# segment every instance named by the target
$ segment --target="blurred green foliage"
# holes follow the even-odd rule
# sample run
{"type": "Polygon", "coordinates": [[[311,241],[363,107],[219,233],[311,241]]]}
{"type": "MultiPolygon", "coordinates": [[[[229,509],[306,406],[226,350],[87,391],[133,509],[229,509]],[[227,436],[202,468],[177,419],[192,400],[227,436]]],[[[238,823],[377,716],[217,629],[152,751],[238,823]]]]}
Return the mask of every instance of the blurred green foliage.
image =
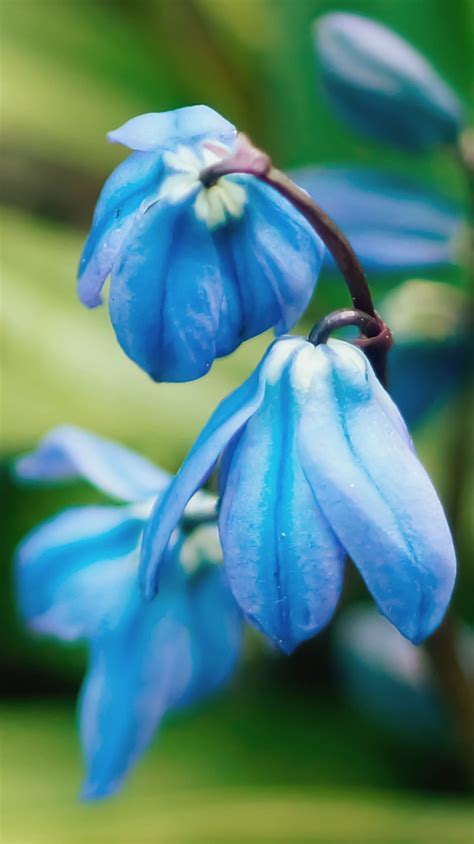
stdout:
{"type": "MultiPolygon", "coordinates": [[[[134,115],[203,101],[218,109],[267,149],[280,167],[338,161],[380,165],[427,180],[463,202],[464,188],[455,162],[440,151],[419,159],[373,145],[352,134],[332,116],[318,92],[309,27],[314,17],[334,8],[369,14],[387,23],[421,49],[469,103],[474,92],[474,80],[468,71],[472,58],[474,7],[470,0],[364,0],[139,0],[3,0],[0,12],[2,28],[2,227],[1,258],[4,334],[2,354],[2,431],[5,456],[2,571],[6,585],[11,583],[11,558],[15,542],[40,520],[73,503],[92,500],[91,492],[80,485],[50,490],[13,488],[8,469],[12,455],[31,446],[52,426],[69,421],[134,447],[174,471],[214,405],[252,370],[271,335],[252,340],[229,358],[218,361],[205,379],[189,384],[155,386],[118,350],[105,308],[88,313],[75,298],[75,270],[100,185],[125,152],[105,142],[105,133],[134,115]]],[[[272,698],[259,695],[244,672],[241,683],[248,686],[248,699],[233,706],[230,697],[208,714],[171,724],[123,797],[103,808],[89,809],[72,805],[79,764],[69,709],[31,706],[5,709],[5,768],[8,772],[8,813],[4,823],[8,844],[69,844],[121,842],[264,842],[376,842],[391,844],[469,841],[467,809],[456,804],[353,789],[431,784],[409,779],[409,771],[423,760],[406,757],[396,775],[396,753],[371,726],[354,720],[344,704],[333,699],[329,710],[322,709],[312,686],[305,706],[307,677],[329,658],[325,644],[288,661],[299,670],[299,704],[289,701],[283,692],[286,674],[272,698]]],[[[83,652],[29,639],[19,628],[10,585],[1,594],[4,623],[2,667],[11,695],[75,688],[83,663],[83,652]]],[[[455,404],[429,420],[416,439],[422,456],[446,500],[450,493],[450,434],[456,414],[455,404]]],[[[472,621],[472,566],[474,491],[463,513],[460,554],[464,567],[456,600],[458,611],[472,621]]],[[[306,321],[347,301],[342,281],[325,277],[306,321]]],[[[455,269],[438,277],[463,285],[463,272],[455,269]]],[[[373,280],[377,292],[404,279],[394,276],[390,281],[373,280]]],[[[353,578],[347,595],[358,595],[362,587],[353,578]]]]}
{"type": "MultiPolygon", "coordinates": [[[[346,712],[342,718],[333,708],[280,693],[277,701],[267,693],[257,697],[229,697],[166,726],[155,747],[138,767],[121,796],[95,805],[78,805],[71,797],[79,787],[80,763],[71,709],[57,704],[3,706],[2,716],[7,729],[3,757],[8,776],[5,783],[3,828],[6,844],[157,844],[317,844],[471,844],[472,837],[472,805],[467,799],[418,796],[401,792],[390,754],[396,756],[395,743],[380,733],[374,735],[368,724],[346,712]]],[[[428,752],[427,757],[434,767],[442,760],[428,752]]],[[[416,758],[411,758],[412,770],[416,771],[416,758]]]]}

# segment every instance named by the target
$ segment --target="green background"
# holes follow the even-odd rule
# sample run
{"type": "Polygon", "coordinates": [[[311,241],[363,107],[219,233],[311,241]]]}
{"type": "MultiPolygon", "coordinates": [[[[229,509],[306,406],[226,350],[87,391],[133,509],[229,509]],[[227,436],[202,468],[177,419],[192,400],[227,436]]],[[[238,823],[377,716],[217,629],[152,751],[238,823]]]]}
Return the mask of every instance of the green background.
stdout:
{"type": "MultiPolygon", "coordinates": [[[[105,133],[136,114],[203,102],[215,107],[268,151],[280,168],[333,161],[377,164],[427,180],[463,203],[465,190],[456,163],[443,151],[410,157],[360,139],[332,116],[318,90],[309,28],[316,15],[338,8],[369,14],[387,23],[424,52],[469,105],[473,93],[472,62],[474,7],[468,0],[377,0],[339,4],[311,0],[119,0],[1,0],[2,220],[1,260],[3,321],[2,378],[3,491],[2,616],[4,839],[7,844],[147,843],[296,842],[457,842],[473,840],[466,787],[452,742],[411,743],[354,710],[338,691],[330,654],[330,631],[289,659],[264,653],[260,640],[250,635],[245,660],[230,690],[201,710],[171,719],[121,794],[106,804],[84,808],[74,799],[81,779],[73,700],[83,669],[83,651],[29,638],[16,619],[11,583],[12,551],[20,537],[43,518],[68,505],[98,499],[84,484],[47,491],[14,488],[8,471],[12,456],[31,447],[48,428],[67,421],[129,444],[173,472],[215,404],[248,374],[267,346],[269,335],[254,339],[229,358],[218,361],[205,379],[189,384],[155,386],[118,350],[105,308],[88,313],[75,298],[75,270],[100,185],[125,152],[105,142],[105,133]]],[[[450,433],[457,410],[454,403],[431,416],[416,436],[419,450],[445,499],[449,496],[450,433]]],[[[462,569],[454,611],[472,622],[472,526],[469,519],[470,502],[465,500],[459,542],[462,569]]],[[[306,322],[347,301],[341,279],[324,276],[306,322]]],[[[349,575],[343,604],[367,596],[354,574],[349,575]]],[[[454,269],[433,276],[463,285],[463,271],[454,269]]],[[[405,279],[372,279],[377,293],[405,279]]]]}

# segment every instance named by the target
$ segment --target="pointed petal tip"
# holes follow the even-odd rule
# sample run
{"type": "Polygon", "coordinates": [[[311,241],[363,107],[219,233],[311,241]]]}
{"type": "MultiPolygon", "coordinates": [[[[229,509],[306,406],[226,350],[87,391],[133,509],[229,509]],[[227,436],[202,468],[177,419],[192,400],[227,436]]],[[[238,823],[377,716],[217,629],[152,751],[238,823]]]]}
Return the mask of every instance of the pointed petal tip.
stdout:
{"type": "Polygon", "coordinates": [[[79,794],[79,799],[81,802],[88,803],[99,802],[113,796],[117,791],[119,789],[120,783],[105,783],[93,782],[86,779],[81,786],[79,794]]]}

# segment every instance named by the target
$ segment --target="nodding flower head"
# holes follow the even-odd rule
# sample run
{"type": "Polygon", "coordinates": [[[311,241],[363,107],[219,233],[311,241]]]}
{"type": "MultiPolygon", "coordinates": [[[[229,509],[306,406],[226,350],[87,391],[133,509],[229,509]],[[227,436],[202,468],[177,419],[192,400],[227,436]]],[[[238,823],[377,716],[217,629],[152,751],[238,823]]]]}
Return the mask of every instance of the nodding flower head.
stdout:
{"type": "Polygon", "coordinates": [[[216,409],[157,506],[145,530],[141,577],[148,597],[157,590],[160,561],[186,503],[220,460],[219,529],[229,584],[246,617],[287,652],[322,628],[333,615],[341,590],[345,557],[349,556],[360,571],[381,612],[408,638],[419,643],[440,624],[452,591],[455,574],[455,558],[451,537],[439,499],[416,455],[403,420],[361,350],[348,343],[334,340],[316,347],[302,338],[286,337],[275,342],[254,374],[216,409]]]}
{"type": "Polygon", "coordinates": [[[86,640],[88,647],[88,669],[80,697],[80,732],[86,771],[82,793],[85,800],[104,797],[118,789],[132,766],[146,749],[166,712],[197,700],[223,685],[233,671],[240,650],[241,616],[216,559],[218,542],[216,521],[198,525],[215,513],[215,500],[210,496],[196,498],[175,531],[167,550],[161,598],[151,603],[143,601],[138,587],[137,574],[141,537],[153,504],[162,494],[172,478],[137,454],[78,428],[60,427],[46,436],[36,451],[20,460],[15,469],[21,479],[46,483],[82,477],[121,504],[70,507],[33,530],[18,547],[16,562],[17,597],[23,618],[36,633],[52,635],[63,641],[86,640]]]}
{"type": "Polygon", "coordinates": [[[224,175],[207,185],[199,176],[207,167],[233,152],[237,136],[234,126],[207,106],[195,106],[164,113],[140,115],[109,135],[110,140],[132,148],[132,153],[109,177],[100,196],[79,267],[78,293],[83,303],[92,308],[101,303],[101,288],[110,274],[109,310],[114,329],[124,352],[157,381],[189,381],[207,373],[216,357],[229,354],[242,342],[274,326],[278,333],[285,332],[298,320],[309,302],[324,255],[324,246],[300,213],[272,188],[250,174],[224,175]]]}

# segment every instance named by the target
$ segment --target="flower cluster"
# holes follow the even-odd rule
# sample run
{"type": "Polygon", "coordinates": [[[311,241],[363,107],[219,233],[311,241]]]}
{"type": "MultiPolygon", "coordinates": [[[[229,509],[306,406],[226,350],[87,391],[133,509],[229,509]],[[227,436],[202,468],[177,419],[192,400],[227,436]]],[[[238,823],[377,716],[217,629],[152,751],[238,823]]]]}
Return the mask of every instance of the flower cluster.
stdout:
{"type": "Polygon", "coordinates": [[[52,635],[64,641],[87,640],[89,652],[89,666],[80,697],[80,728],[86,771],[82,794],[87,800],[113,793],[149,742],[166,712],[195,701],[223,685],[234,668],[240,650],[241,616],[223,578],[215,523],[195,527],[215,514],[215,499],[199,492],[175,529],[165,557],[161,600],[145,603],[139,592],[137,576],[141,537],[153,506],[169,485],[170,477],[141,457],[116,444],[77,428],[61,427],[48,434],[33,454],[25,456],[15,466],[19,478],[33,482],[52,482],[81,477],[121,504],[69,508],[34,530],[18,547],[16,572],[19,603],[24,618],[35,632],[52,635]]]}
{"type": "MultiPolygon", "coordinates": [[[[415,452],[407,427],[382,382],[392,335],[375,310],[365,276],[350,243],[313,200],[321,204],[341,225],[368,269],[426,268],[458,262],[462,213],[449,199],[386,174],[353,168],[299,171],[293,183],[224,118],[205,105],[140,116],[108,135],[132,151],[109,177],[101,193],[79,267],[79,297],[88,308],[101,304],[101,289],[110,275],[109,310],[114,330],[125,353],[156,381],[189,381],[207,374],[215,359],[231,353],[245,340],[273,328],[277,335],[255,372],[216,408],[174,478],[121,446],[70,426],[55,429],[15,465],[18,477],[28,482],[58,482],[81,476],[117,503],[67,509],[31,532],[18,549],[16,573],[20,610],[32,630],[67,640],[86,639],[90,662],[80,702],[80,729],[86,768],[83,796],[93,798],[113,792],[150,741],[164,714],[221,687],[231,674],[239,653],[243,618],[286,653],[325,627],[335,612],[348,559],[357,567],[379,610],[405,638],[419,644],[441,624],[453,590],[456,565],[453,543],[442,505],[415,452]],[[326,316],[306,338],[287,334],[307,308],[324,258],[343,271],[355,307],[326,316]],[[332,328],[356,324],[362,333],[355,342],[329,338],[332,328]],[[218,466],[219,499],[202,490],[218,466]]],[[[328,97],[343,116],[369,135],[417,150],[455,141],[463,122],[457,98],[422,58],[385,28],[357,16],[338,14],[324,17],[315,28],[321,75],[328,97]]],[[[429,363],[413,370],[412,391],[428,405],[429,363]]]]}

